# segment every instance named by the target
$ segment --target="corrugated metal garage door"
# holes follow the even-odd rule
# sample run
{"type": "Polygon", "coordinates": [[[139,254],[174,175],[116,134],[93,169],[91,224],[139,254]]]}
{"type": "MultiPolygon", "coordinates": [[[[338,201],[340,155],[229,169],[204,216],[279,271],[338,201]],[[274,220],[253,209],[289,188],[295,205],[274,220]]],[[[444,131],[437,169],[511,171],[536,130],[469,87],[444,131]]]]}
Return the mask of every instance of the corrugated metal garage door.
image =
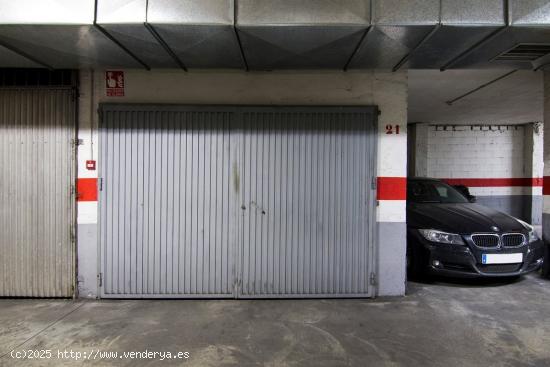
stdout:
{"type": "Polygon", "coordinates": [[[100,216],[103,282],[102,291],[104,296],[182,297],[186,296],[217,297],[232,296],[235,273],[233,252],[236,245],[236,224],[235,193],[230,180],[231,168],[230,134],[232,112],[181,108],[149,108],[110,106],[102,108],[100,166],[101,187],[100,196],[100,216]]]}
{"type": "Polygon", "coordinates": [[[323,110],[313,108],[291,111],[253,109],[242,114],[243,128],[242,196],[245,206],[242,263],[242,297],[292,297],[367,296],[369,291],[369,274],[372,269],[369,258],[373,232],[375,197],[371,187],[374,178],[376,138],[372,116],[360,110],[323,110]]]}
{"type": "Polygon", "coordinates": [[[75,165],[73,140],[75,136],[75,108],[74,95],[71,89],[0,89],[0,296],[19,297],[69,297],[73,295],[75,278],[74,225],[74,200],[73,191],[75,176],[75,165]]]}
{"type": "Polygon", "coordinates": [[[197,297],[291,297],[370,296],[369,275],[373,268],[374,219],[375,197],[373,187],[376,157],[376,108],[300,108],[152,106],[128,105],[103,105],[101,114],[100,199],[100,230],[103,297],[157,297],[174,298],[197,297]]]}

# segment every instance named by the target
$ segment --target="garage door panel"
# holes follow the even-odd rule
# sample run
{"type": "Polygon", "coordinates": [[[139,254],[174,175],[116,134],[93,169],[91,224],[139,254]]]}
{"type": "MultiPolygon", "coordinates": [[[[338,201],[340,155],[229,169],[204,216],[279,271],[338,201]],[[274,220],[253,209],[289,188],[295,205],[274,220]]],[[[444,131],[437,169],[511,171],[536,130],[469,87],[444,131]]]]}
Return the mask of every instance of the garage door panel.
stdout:
{"type": "Polygon", "coordinates": [[[75,134],[75,108],[73,91],[67,88],[15,89],[0,89],[0,178],[0,254],[0,296],[17,297],[71,297],[74,293],[75,276],[74,247],[72,234],[74,221],[74,197],[71,190],[74,184],[74,158],[73,141],[75,134]]]}
{"type": "Polygon", "coordinates": [[[375,196],[371,184],[375,170],[375,108],[301,108],[102,105],[100,175],[104,180],[100,194],[102,270],[103,276],[102,296],[111,298],[138,297],[242,297],[362,297],[371,295],[368,280],[372,267],[375,196]]]}
{"type": "Polygon", "coordinates": [[[374,169],[373,159],[366,159],[370,146],[374,144],[375,135],[372,121],[361,113],[270,112],[246,113],[242,114],[243,125],[243,204],[245,208],[243,244],[242,297],[331,296],[364,296],[369,294],[368,279],[371,269],[368,250],[371,243],[368,232],[372,230],[366,220],[375,205],[371,185],[374,169]]]}
{"type": "Polygon", "coordinates": [[[235,241],[229,239],[230,216],[234,216],[234,205],[229,204],[230,176],[229,114],[194,111],[108,111],[103,111],[101,173],[103,188],[101,192],[101,237],[103,285],[104,295],[111,297],[190,297],[198,295],[233,296],[232,255],[230,247],[235,241]]]}

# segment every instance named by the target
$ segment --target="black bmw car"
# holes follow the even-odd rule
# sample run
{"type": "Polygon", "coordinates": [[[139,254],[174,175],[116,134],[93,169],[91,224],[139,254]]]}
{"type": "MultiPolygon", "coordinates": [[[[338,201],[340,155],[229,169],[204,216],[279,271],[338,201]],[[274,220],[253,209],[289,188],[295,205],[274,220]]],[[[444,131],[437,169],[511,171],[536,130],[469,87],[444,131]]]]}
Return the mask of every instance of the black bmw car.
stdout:
{"type": "Polygon", "coordinates": [[[493,209],[470,202],[466,197],[454,188],[439,180],[424,178],[408,178],[407,190],[407,263],[410,274],[418,276],[433,273],[456,277],[508,277],[521,275],[540,269],[544,260],[544,246],[533,227],[518,219],[493,209]]]}

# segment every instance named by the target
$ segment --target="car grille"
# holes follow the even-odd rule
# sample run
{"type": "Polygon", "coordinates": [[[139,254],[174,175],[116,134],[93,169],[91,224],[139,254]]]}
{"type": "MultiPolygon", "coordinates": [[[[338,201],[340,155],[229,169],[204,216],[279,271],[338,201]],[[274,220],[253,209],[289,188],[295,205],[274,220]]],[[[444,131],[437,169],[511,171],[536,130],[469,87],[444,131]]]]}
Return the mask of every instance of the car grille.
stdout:
{"type": "Polygon", "coordinates": [[[521,268],[522,264],[492,264],[490,265],[478,265],[478,269],[482,272],[487,273],[510,273],[519,271],[521,268]]]}
{"type": "Polygon", "coordinates": [[[489,234],[475,234],[471,236],[472,242],[477,246],[483,248],[497,248],[500,246],[510,248],[518,247],[525,244],[525,236],[520,233],[507,233],[502,235],[487,233],[489,234]]]}
{"type": "Polygon", "coordinates": [[[520,234],[504,234],[502,237],[502,245],[505,247],[515,247],[520,246],[524,243],[525,239],[524,235],[520,234]]]}
{"type": "Polygon", "coordinates": [[[472,235],[472,240],[476,246],[480,247],[489,248],[495,248],[499,246],[499,236],[495,234],[475,234],[477,235],[472,235]]]}

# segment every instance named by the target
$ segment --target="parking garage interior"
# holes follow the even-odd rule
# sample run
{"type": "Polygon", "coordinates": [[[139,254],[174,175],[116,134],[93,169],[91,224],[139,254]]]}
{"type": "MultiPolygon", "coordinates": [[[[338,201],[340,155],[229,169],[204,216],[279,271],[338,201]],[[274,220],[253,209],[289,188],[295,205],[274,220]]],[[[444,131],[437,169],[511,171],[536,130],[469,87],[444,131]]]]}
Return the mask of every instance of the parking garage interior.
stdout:
{"type": "MultiPolygon", "coordinates": [[[[405,320],[412,313],[429,324],[424,308],[432,306],[438,317],[429,328],[481,318],[477,340],[494,348],[480,353],[489,364],[500,352],[509,364],[544,365],[550,357],[539,341],[548,335],[549,323],[535,321],[545,313],[549,283],[537,272],[507,281],[411,280],[407,270],[407,179],[425,176],[467,189],[474,202],[529,223],[545,243],[549,235],[548,134],[545,125],[550,113],[550,3],[546,0],[347,0],[343,1],[245,0],[92,0],[0,1],[0,292],[0,306],[15,314],[33,304],[40,311],[21,322],[10,323],[16,343],[0,338],[0,362],[16,347],[45,343],[46,334],[66,345],[86,344],[71,313],[92,319],[89,342],[98,340],[97,324],[112,323],[126,332],[133,312],[142,316],[138,329],[149,322],[173,331],[165,316],[174,312],[182,317],[199,312],[197,328],[222,320],[215,333],[204,332],[190,348],[195,365],[262,364],[261,356],[246,349],[273,343],[271,365],[358,365],[363,355],[387,363],[460,364],[460,352],[448,350],[447,357],[434,357],[434,349],[413,346],[414,335],[429,344],[429,333],[414,334],[416,320],[405,320]],[[263,319],[265,303],[283,299],[301,312],[278,311],[259,328],[281,328],[280,333],[252,345],[244,334],[255,334],[234,325],[245,315],[263,319]],[[486,307],[490,298],[517,309],[512,292],[530,300],[531,316],[508,319],[490,314],[486,307]],[[386,332],[374,319],[379,311],[407,324],[408,336],[393,344],[379,335],[398,332],[400,325],[389,320],[386,332]],[[525,343],[528,359],[521,360],[521,351],[497,347],[507,331],[520,341],[530,327],[538,333],[525,343]],[[66,339],[49,327],[65,319],[74,339],[66,339]],[[216,343],[215,334],[233,328],[235,340],[216,343]],[[354,329],[356,323],[379,331],[364,333],[354,329]],[[351,319],[335,317],[341,304],[351,319]],[[290,341],[312,334],[311,344],[290,341]],[[49,326],[41,332],[38,325],[43,316],[49,326]],[[453,310],[447,320],[440,308],[453,310]],[[511,319],[528,327],[514,328],[511,319]],[[330,352],[312,356],[321,347],[330,352]],[[150,315],[157,306],[163,315],[150,315]],[[239,316],[222,318],[233,311],[239,316]]],[[[459,327],[456,333],[443,333],[447,341],[456,342],[468,333],[459,327]]],[[[108,344],[127,349],[110,331],[103,338],[108,344]]],[[[150,346],[149,334],[137,345],[150,346]]]]}

